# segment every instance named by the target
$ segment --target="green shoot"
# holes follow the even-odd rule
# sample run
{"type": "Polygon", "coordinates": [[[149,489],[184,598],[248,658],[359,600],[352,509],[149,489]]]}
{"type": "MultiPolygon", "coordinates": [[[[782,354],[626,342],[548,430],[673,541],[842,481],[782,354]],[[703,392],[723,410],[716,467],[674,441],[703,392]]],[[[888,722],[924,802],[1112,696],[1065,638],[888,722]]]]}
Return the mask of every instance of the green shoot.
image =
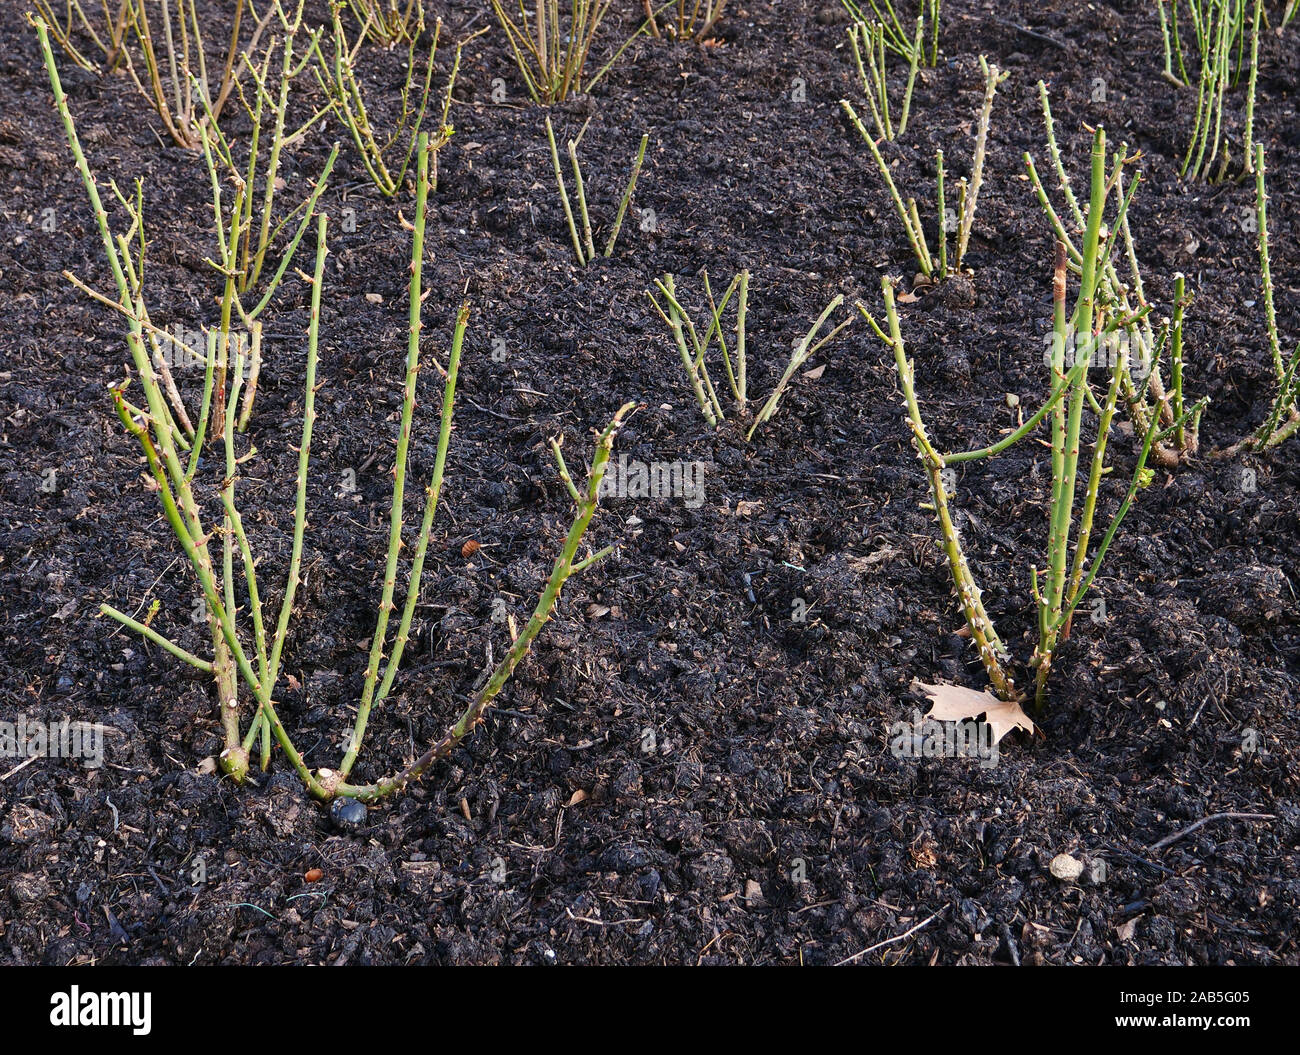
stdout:
{"type": "Polygon", "coordinates": [[[590,92],[639,34],[652,30],[653,18],[648,18],[616,51],[607,63],[588,79],[584,73],[593,43],[611,6],[611,0],[569,0],[565,6],[560,0],[538,0],[532,15],[523,0],[518,0],[518,20],[510,15],[503,0],[491,0],[492,9],[505,35],[530,97],[538,104],[563,101],[569,94],[590,92]],[[561,9],[566,6],[567,10],[562,17],[561,9]]]}
{"type": "MultiPolygon", "coordinates": [[[[675,40],[704,42],[709,39],[714,29],[725,13],[728,0],[671,0],[663,6],[672,9],[667,20],[666,29],[669,36],[675,40]]],[[[657,40],[661,35],[651,0],[642,0],[649,31],[657,40]]]]}
{"type": "MultiPolygon", "coordinates": [[[[407,363],[395,462],[388,549],[375,629],[351,738],[338,769],[312,769],[281,721],[275,699],[283,650],[300,580],[306,521],[308,475],[315,410],[322,294],[327,246],[327,216],[318,216],[314,274],[302,276],[311,286],[302,437],[299,444],[292,552],[276,618],[269,621],[263,603],[264,565],[260,565],[241,515],[237,493],[243,466],[256,451],[236,451],[236,411],[245,377],[245,351],[241,343],[233,346],[230,396],[222,409],[224,464],[216,480],[184,467],[164,395],[139,336],[149,323],[136,306],[123,304],[135,368],[132,379],[145,393],[144,408],[128,403],[125,385],[113,391],[118,413],[126,430],[139,442],[166,518],[202,591],[212,639],[212,658],[197,656],[107,604],[100,611],[215,680],[225,744],[220,756],[222,770],[238,783],[247,779],[251,753],[261,747],[261,769],[268,768],[273,737],[311,794],[324,800],[347,795],[373,801],[395,792],[445,754],[482,720],[483,712],[511,675],[552,613],[564,582],[605,555],[608,550],[580,559],[577,552],[595,511],[615,432],[634,404],[625,405],[601,435],[566,540],[527,627],[445,737],[416,764],[371,785],[352,785],[346,781],[359,755],[369,719],[388,696],[401,663],[419,596],[423,569],[444,478],[461,354],[470,314],[468,302],[459,307],[446,368],[437,454],[425,495],[424,515],[412,553],[405,598],[391,644],[389,633],[404,526],[402,511],[421,351],[424,241],[433,147],[424,132],[417,147],[417,182],[410,269],[407,363]],[[218,524],[204,520],[216,498],[222,511],[218,524]],[[219,561],[210,550],[215,539],[220,545],[219,561]],[[252,699],[250,711],[240,699],[252,699]]],[[[210,335],[201,422],[213,412],[216,335],[210,335]]],[[[40,33],[46,50],[50,45],[42,23],[40,33]]]]}
{"type": "MultiPolygon", "coordinates": [[[[1136,161],[1122,145],[1112,177],[1113,188],[1120,201],[1114,226],[1106,229],[1107,248],[1100,268],[1098,300],[1114,306],[1116,313],[1128,320],[1120,329],[1116,339],[1128,345],[1121,380],[1121,399],[1140,436],[1154,419],[1162,426],[1151,453],[1152,462],[1166,468],[1177,467],[1199,451],[1199,423],[1208,399],[1201,400],[1184,417],[1184,317],[1191,300],[1183,274],[1173,275],[1173,303],[1169,334],[1170,374],[1168,386],[1157,367],[1158,331],[1151,321],[1142,272],[1128,215],[1128,207],[1142,179],[1137,172],[1125,192],[1124,169],[1136,161]],[[1163,430],[1177,420],[1185,422],[1170,434],[1163,430]],[[1122,263],[1115,262],[1122,249],[1122,263]],[[1121,277],[1121,266],[1128,274],[1121,277]]],[[[1066,220],[1054,207],[1031,155],[1026,151],[1024,158],[1030,182],[1057,239],[1066,248],[1068,269],[1081,275],[1083,258],[1076,239],[1087,224],[1058,147],[1047,87],[1040,81],[1038,87],[1044,117],[1048,150],[1066,208],[1066,220]]]]}
{"type": "Polygon", "coordinates": [[[699,409],[710,427],[718,428],[727,416],[708,368],[707,355],[715,336],[737,417],[748,426],[744,437],[750,441],[758,427],[771,419],[795,373],[818,351],[832,340],[853,321],[851,316],[818,339],[818,334],[844,299],[841,294],[833,298],[804,337],[795,343],[786,367],[769,397],[751,417],[747,387],[747,332],[746,328],[750,272],[745,270],[734,277],[719,301],[715,299],[706,271],[702,276],[708,305],[709,323],[701,342],[698,329],[687,310],[679,303],[673,275],[667,274],[655,282],[656,291],[646,291],[651,303],[671,333],[699,409]],[[723,315],[733,296],[736,301],[734,358],[723,331],[723,315]]]}
{"type": "Polygon", "coordinates": [[[1220,181],[1227,175],[1232,159],[1230,135],[1225,127],[1225,102],[1229,88],[1237,88],[1246,70],[1246,42],[1249,38],[1249,57],[1240,164],[1243,174],[1250,174],[1253,162],[1252,151],[1260,31],[1263,9],[1262,0],[1183,0],[1190,32],[1180,31],[1179,0],[1156,0],[1164,48],[1164,77],[1182,89],[1196,91],[1195,118],[1180,173],[1185,178],[1220,181]]]}
{"type": "Polygon", "coordinates": [[[1256,179],[1256,224],[1265,320],[1271,358],[1277,386],[1270,412],[1255,433],[1222,453],[1232,454],[1243,448],[1261,452],[1282,443],[1300,431],[1300,344],[1288,359],[1284,357],[1277,321],[1269,245],[1266,183],[1266,159],[1263,145],[1256,143],[1253,166],[1256,179]]]}
{"type": "MultiPolygon", "coordinates": [[[[385,138],[370,118],[355,65],[362,38],[352,43],[342,24],[342,3],[336,1],[332,4],[333,58],[327,62],[319,46],[314,47],[316,78],[333,111],[350,132],[367,173],[383,196],[393,198],[404,186],[429,105],[436,54],[442,25],[440,20],[435,24],[421,79],[416,79],[416,43],[424,24],[420,13],[420,29],[410,34],[407,51],[406,78],[400,93],[400,111],[390,133],[385,138]]],[[[437,182],[437,152],[455,133],[450,121],[452,93],[459,70],[464,45],[487,30],[481,30],[457,45],[443,100],[439,125],[429,139],[433,150],[432,178],[435,189],[437,182]]]]}
{"type": "Polygon", "coordinates": [[[390,48],[403,43],[409,43],[424,30],[424,0],[405,0],[404,4],[399,0],[347,0],[355,18],[363,26],[359,39],[369,38],[384,48],[390,48]]]}
{"type": "Polygon", "coordinates": [[[138,71],[132,59],[130,44],[121,51],[125,69],[138,90],[149,100],[174,143],[188,150],[197,151],[201,146],[200,124],[218,120],[241,74],[242,57],[256,50],[261,35],[279,7],[273,4],[253,30],[250,41],[241,47],[241,27],[246,0],[236,0],[231,21],[231,33],[218,79],[210,81],[203,37],[201,31],[196,0],[161,0],[157,5],[157,25],[151,18],[146,0],[128,0],[127,15],[128,40],[133,40],[143,63],[143,71],[138,71]]]}
{"type": "Polygon", "coordinates": [[[906,84],[897,129],[892,122],[888,90],[886,56],[886,33],[883,23],[854,22],[847,31],[857,70],[880,138],[891,141],[904,135],[910,114],[912,95],[922,51],[923,18],[918,17],[906,84]]]}
{"type": "Polygon", "coordinates": [[[941,0],[919,0],[917,21],[929,24],[929,51],[927,56],[923,41],[906,32],[892,0],[867,0],[866,5],[853,0],[841,0],[842,5],[856,24],[876,24],[882,29],[885,46],[910,64],[916,61],[932,68],[937,64],[941,0]]]}
{"type": "Polygon", "coordinates": [[[88,14],[79,0],[64,0],[65,14],[62,21],[55,15],[50,0],[33,0],[36,16],[45,22],[50,37],[78,66],[91,73],[106,72],[118,68],[125,58],[124,51],[132,8],[130,0],[117,0],[116,9],[110,6],[109,0],[99,0],[99,14],[88,14]],[[88,48],[82,51],[73,40],[74,34],[85,35],[93,45],[97,57],[93,59],[87,56],[88,48]]]}
{"type": "Polygon", "coordinates": [[[909,198],[905,204],[875,138],[871,136],[848,100],[840,100],[841,107],[866,144],[879,170],[909,242],[919,271],[929,280],[936,282],[961,271],[974,222],[979,194],[982,184],[991,113],[997,87],[1007,76],[980,56],[980,65],[985,78],[985,92],[978,120],[970,180],[959,181],[959,207],[954,211],[947,205],[946,174],[943,151],[939,150],[936,155],[937,252],[933,251],[914,198],[909,198]],[[956,251],[950,259],[948,248],[949,234],[956,234],[956,251]]]}
{"type": "MultiPolygon", "coordinates": [[[[596,253],[591,222],[587,204],[585,184],[577,154],[577,147],[586,129],[586,123],[577,137],[567,142],[567,152],[574,180],[581,225],[581,236],[577,225],[568,192],[552,123],[548,115],[545,120],[545,127],[560,198],[579,265],[585,266],[595,259],[596,253]]],[[[606,258],[611,258],[639,177],[649,139],[647,132],[642,137],[622,198],[603,253],[606,258]]]]}

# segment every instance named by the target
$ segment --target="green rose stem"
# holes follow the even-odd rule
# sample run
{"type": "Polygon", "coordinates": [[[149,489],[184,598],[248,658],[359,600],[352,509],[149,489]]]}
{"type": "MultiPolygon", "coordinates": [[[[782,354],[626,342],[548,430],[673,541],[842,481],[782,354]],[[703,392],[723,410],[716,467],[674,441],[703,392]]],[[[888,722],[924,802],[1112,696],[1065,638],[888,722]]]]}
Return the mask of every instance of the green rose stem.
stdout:
{"type": "MultiPolygon", "coordinates": [[[[993,105],[998,85],[1008,76],[981,56],[980,63],[985,79],[985,90],[977,124],[971,178],[960,182],[959,203],[955,250],[951,270],[949,266],[946,192],[946,173],[942,149],[936,152],[936,193],[938,216],[938,255],[932,253],[915,199],[903,199],[875,137],[871,136],[849,101],[840,99],[841,108],[866,144],[882,178],[903,228],[920,272],[928,279],[941,281],[951,272],[961,271],[973,227],[983,175],[993,105]]],[[[883,123],[868,92],[868,98],[882,139],[889,139],[887,117],[883,123]]],[[[1043,192],[1040,197],[1048,206],[1046,196],[1043,192]]]]}
{"type": "MultiPolygon", "coordinates": [[[[161,355],[156,339],[151,339],[152,357],[146,352],[143,317],[136,310],[140,292],[139,283],[141,277],[132,266],[128,252],[125,257],[119,252],[120,244],[111,233],[106,212],[80,142],[52,52],[46,22],[38,18],[32,21],[39,38],[55,104],[63,124],[67,140],[92,209],[119,296],[119,303],[130,320],[127,344],[140,377],[154,379],[156,369],[168,398],[149,408],[152,414],[171,434],[180,431],[186,440],[194,436],[194,431],[167,364],[161,355]]],[[[134,208],[117,191],[114,184],[114,191],[131,216],[133,232],[137,230],[142,246],[144,241],[143,220],[138,203],[134,208]]],[[[149,396],[160,395],[156,386],[151,386],[149,396]]]]}
{"type": "MultiPolygon", "coordinates": [[[[485,710],[510,677],[551,615],[565,582],[609,553],[612,548],[607,548],[582,560],[575,560],[577,550],[597,508],[601,485],[617,431],[637,404],[627,403],[619,409],[598,439],[588,474],[586,490],[578,493],[577,511],[550,576],[526,625],[486,682],[474,695],[458,719],[444,735],[417,759],[394,775],[366,785],[354,785],[340,779],[340,775],[325,770],[319,773],[320,781],[332,794],[352,797],[365,801],[374,801],[395,793],[420,776],[435,762],[446,757],[482,721],[485,710]]],[[[562,475],[568,476],[561,457],[558,461],[562,475]]],[[[577,487],[570,487],[571,495],[577,487]]]]}
{"type": "MultiPolygon", "coordinates": [[[[716,333],[727,380],[740,415],[745,415],[747,406],[747,337],[746,330],[749,272],[745,269],[733,278],[719,303],[715,300],[707,272],[702,275],[711,318],[704,340],[699,339],[697,329],[689,314],[677,299],[673,275],[667,274],[654,282],[658,295],[647,290],[647,298],[670,330],[697,403],[708,425],[716,428],[727,418],[711,378],[706,361],[706,354],[716,333]],[[723,333],[722,315],[734,294],[737,301],[735,366],[723,333]]],[[[832,340],[852,322],[852,315],[818,340],[817,335],[844,299],[841,294],[831,300],[805,336],[795,344],[782,376],[746,432],[746,440],[751,440],[755,431],[772,417],[795,372],[814,354],[832,340]]]]}
{"type": "MultiPolygon", "coordinates": [[[[982,184],[992,108],[998,85],[1010,75],[999,71],[996,65],[990,66],[982,54],[979,59],[981,69],[985,78],[985,92],[978,121],[976,138],[969,189],[960,218],[954,269],[960,270],[968,245],[976,211],[978,197],[982,184]]],[[[942,212],[939,220],[943,224],[942,212]]]]}
{"type": "Polygon", "coordinates": [[[1284,442],[1300,430],[1300,344],[1288,361],[1284,358],[1277,322],[1269,245],[1266,179],[1266,156],[1263,144],[1255,144],[1254,170],[1256,182],[1256,223],[1266,329],[1273,366],[1278,386],[1269,414],[1255,433],[1221,452],[1219,456],[1232,455],[1244,448],[1259,451],[1265,450],[1284,442]]]}
{"type": "MultiPolygon", "coordinates": [[[[1114,305],[1125,320],[1121,326],[1133,351],[1124,362],[1120,394],[1140,436],[1154,414],[1164,426],[1181,417],[1187,423],[1173,434],[1163,430],[1150,455],[1158,465],[1175,469],[1199,449],[1199,422],[1208,399],[1199,400],[1185,418],[1183,335],[1185,309],[1191,298],[1176,275],[1171,337],[1173,349],[1169,390],[1158,375],[1150,373],[1141,386],[1133,378],[1134,363],[1147,367],[1155,353],[1156,335],[1149,317],[1149,308],[1128,215],[1129,207],[1142,176],[1138,172],[1125,191],[1122,169],[1133,160],[1121,149],[1107,187],[1120,192],[1121,204],[1113,224],[1106,242],[1098,283],[1098,302],[1114,305]],[[1129,273],[1128,280],[1121,279],[1114,259],[1121,241],[1129,273]]],[[[1065,245],[1071,272],[1082,275],[1082,253],[1047,195],[1031,155],[1025,153],[1024,160],[1036,196],[1058,240],[1065,245]]],[[[1068,210],[1079,228],[1087,226],[1058,149],[1047,88],[1040,80],[1039,87],[1049,151],[1068,210]]]]}
{"type": "Polygon", "coordinates": [[[934,266],[924,232],[916,218],[918,214],[913,199],[910,207],[904,203],[880,150],[848,100],[840,99],[840,105],[867,145],[871,154],[877,165],[906,234],[920,271],[928,277],[934,273],[934,266]]]}
{"type": "MultiPolygon", "coordinates": [[[[315,57],[314,75],[329,105],[351,134],[367,173],[382,195],[392,198],[402,189],[412,160],[418,149],[429,104],[435,63],[442,25],[438,18],[433,31],[422,84],[415,81],[416,59],[415,50],[420,31],[409,34],[406,76],[400,93],[401,111],[392,133],[382,143],[370,121],[354,62],[361,45],[349,43],[341,18],[342,4],[332,3],[333,62],[325,60],[316,34],[309,41],[308,54],[315,57]]],[[[453,88],[458,76],[464,45],[488,30],[483,28],[458,43],[444,94],[439,128],[429,139],[434,154],[430,160],[433,184],[437,181],[437,151],[449,141],[455,131],[449,122],[453,88]]]]}
{"type": "Polygon", "coordinates": [[[823,337],[814,344],[814,339],[832,314],[844,301],[843,295],[838,295],[831,300],[805,336],[796,346],[786,368],[773,391],[756,416],[753,424],[746,433],[746,440],[751,440],[755,431],[773,416],[786,389],[795,372],[805,364],[808,359],[852,323],[852,315],[833,328],[823,337]]]}
{"type": "Polygon", "coordinates": [[[981,592],[975,581],[965,556],[960,537],[951,516],[943,477],[944,459],[936,450],[928,437],[915,391],[914,366],[907,356],[900,326],[892,280],[883,276],[881,284],[887,316],[887,333],[860,302],[857,307],[876,333],[891,349],[894,356],[914,444],[927,474],[933,499],[933,507],[940,526],[943,547],[968,627],[994,691],[1000,699],[1010,701],[1019,698],[1013,679],[1005,668],[1006,650],[983,606],[981,592]]]}
{"type": "Polygon", "coordinates": [[[612,256],[626,213],[635,190],[635,187],[641,171],[649,139],[649,133],[644,133],[639,146],[638,152],[631,169],[628,182],[621,200],[611,232],[607,242],[604,254],[607,259],[612,256]]]}
{"type": "Polygon", "coordinates": [[[585,265],[586,261],[584,247],[578,233],[560,162],[558,150],[553,128],[548,114],[544,120],[559,192],[563,209],[571,236],[576,256],[580,265],[585,265]]]}
{"type": "MultiPolygon", "coordinates": [[[[566,147],[574,180],[578,206],[578,215],[576,220],[568,193],[553,126],[548,114],[544,121],[558,191],[578,263],[581,267],[590,264],[596,257],[592,226],[585,193],[585,183],[577,153],[577,148],[586,130],[586,123],[576,138],[568,140],[566,147]],[[577,221],[581,220],[581,237],[577,221]]],[[[608,259],[612,255],[641,171],[649,139],[648,132],[642,136],[603,255],[608,259]]]]}
{"type": "MultiPolygon", "coordinates": [[[[419,367],[421,321],[423,249],[429,187],[429,154],[427,134],[421,133],[418,155],[415,215],[410,267],[407,356],[402,408],[393,472],[394,477],[387,556],[380,602],[353,736],[341,766],[340,776],[345,778],[355,761],[376,694],[390,616],[395,607],[393,602],[403,523],[403,510],[408,454],[419,367]]],[[[455,374],[449,372],[449,382],[444,397],[444,414],[435,483],[441,487],[441,470],[445,461],[445,440],[449,433],[451,421],[447,406],[454,393],[455,374]]],[[[457,322],[458,337],[462,338],[467,315],[463,307],[457,322]]],[[[406,640],[400,634],[393,659],[399,659],[406,640]]],[[[409,588],[412,594],[418,594],[418,580],[413,579],[409,588]]],[[[427,531],[420,536],[422,545],[427,541],[427,531]]],[[[390,660],[389,668],[395,670],[395,664],[390,660]]],[[[459,353],[459,340],[453,350],[459,353]]]]}
{"type": "MultiPolygon", "coordinates": [[[[1036,699],[1041,703],[1052,654],[1060,629],[1062,607],[1065,603],[1066,573],[1079,455],[1079,434],[1087,387],[1086,374],[1070,393],[1066,407],[1060,406],[1054,411],[1052,449],[1053,478],[1047,573],[1041,600],[1040,626],[1045,626],[1047,632],[1041,636],[1034,666],[1038,669],[1036,699]]],[[[1090,202],[1083,244],[1081,284],[1071,325],[1066,323],[1064,306],[1066,274],[1064,251],[1058,246],[1054,285],[1053,375],[1057,377],[1064,375],[1064,358],[1067,340],[1073,335],[1075,360],[1090,363],[1094,350],[1094,333],[1100,240],[1106,192],[1106,146],[1104,129],[1098,128],[1093,137],[1090,202]]]]}
{"type": "Polygon", "coordinates": [[[570,92],[589,93],[637,37],[644,33],[654,35],[654,17],[671,6],[675,0],[669,0],[654,11],[647,9],[646,18],[592,77],[584,80],[583,74],[592,44],[611,6],[611,0],[571,0],[569,15],[561,25],[560,0],[538,0],[533,18],[522,0],[518,4],[520,19],[517,23],[506,10],[509,5],[499,0],[491,0],[492,10],[504,34],[529,94],[537,105],[562,102],[570,92]]]}
{"type": "MultiPolygon", "coordinates": [[[[162,391],[165,384],[173,395],[172,404],[187,436],[196,436],[173,385],[140,295],[140,273],[130,259],[127,237],[112,238],[106,214],[80,144],[57,72],[44,23],[37,19],[35,25],[40,38],[55,100],[81,177],[91,203],[120,296],[118,307],[129,319],[127,340],[135,371],[146,396],[147,411],[129,407],[120,391],[114,393],[118,412],[128,430],[140,440],[169,512],[169,517],[202,582],[206,574],[209,629],[214,641],[214,659],[210,662],[217,684],[227,748],[223,758],[228,772],[241,780],[248,762],[238,756],[238,683],[229,648],[233,627],[222,624],[222,607],[212,585],[212,567],[198,507],[189,485],[192,474],[183,469],[177,452],[179,429],[162,391]],[[147,331],[154,354],[152,362],[144,343],[147,331]],[[180,497],[179,505],[171,492],[173,485],[180,497]],[[153,362],[161,368],[155,374],[153,362]]],[[[138,227],[143,242],[142,219],[138,203],[131,212],[133,232],[138,227]]],[[[192,458],[197,455],[201,434],[196,437],[192,458]]],[[[115,610],[108,606],[102,613],[113,617],[115,610]]],[[[130,209],[130,204],[118,193],[119,200],[130,209]]],[[[211,397],[211,387],[205,384],[205,395],[211,397]]]]}

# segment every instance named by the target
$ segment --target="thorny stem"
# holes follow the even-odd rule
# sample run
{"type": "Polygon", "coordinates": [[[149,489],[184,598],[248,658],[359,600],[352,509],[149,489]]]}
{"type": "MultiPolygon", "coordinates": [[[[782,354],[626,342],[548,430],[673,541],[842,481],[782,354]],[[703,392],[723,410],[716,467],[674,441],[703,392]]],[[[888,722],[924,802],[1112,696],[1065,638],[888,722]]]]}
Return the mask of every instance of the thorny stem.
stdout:
{"type": "Polygon", "coordinates": [[[365,679],[353,737],[341,766],[342,774],[347,774],[355,760],[375,696],[390,616],[395,607],[393,600],[401,541],[407,459],[415,401],[421,326],[423,249],[429,184],[429,150],[427,133],[421,133],[418,156],[416,200],[410,269],[406,371],[401,416],[393,470],[394,482],[390,514],[389,540],[380,602],[365,674],[365,679]]]}
{"type": "Polygon", "coordinates": [[[928,436],[916,397],[913,362],[907,357],[900,326],[892,280],[884,276],[881,284],[887,315],[888,333],[883,329],[859,301],[856,306],[882,340],[892,349],[915,446],[928,476],[935,511],[940,527],[944,550],[967,624],[981,660],[995,692],[1000,699],[1011,701],[1019,698],[1013,679],[1004,667],[1006,651],[983,605],[981,594],[968,565],[957,529],[951,517],[944,479],[945,460],[934,448],[928,436]]]}
{"type": "Polygon", "coordinates": [[[617,431],[636,404],[628,403],[620,408],[598,439],[588,474],[587,486],[551,574],[527,623],[486,682],[473,696],[458,719],[444,735],[413,762],[394,775],[368,785],[354,785],[341,781],[333,774],[322,774],[327,782],[334,781],[333,794],[354,797],[364,801],[374,801],[395,793],[420,776],[435,762],[448,756],[462,740],[482,722],[484,713],[529,650],[532,642],[549,619],[565,582],[574,574],[591,563],[592,559],[575,562],[577,550],[596,510],[602,481],[617,431]]]}

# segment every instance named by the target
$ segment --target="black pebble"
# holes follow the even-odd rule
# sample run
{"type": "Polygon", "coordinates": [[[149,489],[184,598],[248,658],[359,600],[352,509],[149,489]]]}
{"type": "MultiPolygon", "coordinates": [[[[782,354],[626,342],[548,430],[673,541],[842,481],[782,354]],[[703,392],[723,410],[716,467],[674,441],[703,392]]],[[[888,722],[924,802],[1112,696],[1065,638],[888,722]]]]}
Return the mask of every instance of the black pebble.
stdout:
{"type": "Polygon", "coordinates": [[[330,818],[335,828],[344,831],[357,831],[365,824],[368,813],[367,807],[356,799],[348,797],[341,797],[333,800],[330,809],[330,818]]]}

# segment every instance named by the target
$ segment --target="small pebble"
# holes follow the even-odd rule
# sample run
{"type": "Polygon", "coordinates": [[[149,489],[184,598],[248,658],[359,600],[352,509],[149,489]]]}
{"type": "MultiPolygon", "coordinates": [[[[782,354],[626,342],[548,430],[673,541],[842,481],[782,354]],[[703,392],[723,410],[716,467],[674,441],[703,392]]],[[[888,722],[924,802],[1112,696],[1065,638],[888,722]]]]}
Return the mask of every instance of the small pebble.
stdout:
{"type": "Polygon", "coordinates": [[[368,813],[367,806],[353,798],[347,797],[340,797],[333,800],[330,809],[330,819],[336,829],[343,831],[357,831],[365,824],[368,813]]]}
{"type": "Polygon", "coordinates": [[[1055,877],[1064,881],[1076,881],[1084,871],[1084,865],[1078,860],[1067,854],[1059,854],[1049,863],[1049,871],[1055,877]]]}

